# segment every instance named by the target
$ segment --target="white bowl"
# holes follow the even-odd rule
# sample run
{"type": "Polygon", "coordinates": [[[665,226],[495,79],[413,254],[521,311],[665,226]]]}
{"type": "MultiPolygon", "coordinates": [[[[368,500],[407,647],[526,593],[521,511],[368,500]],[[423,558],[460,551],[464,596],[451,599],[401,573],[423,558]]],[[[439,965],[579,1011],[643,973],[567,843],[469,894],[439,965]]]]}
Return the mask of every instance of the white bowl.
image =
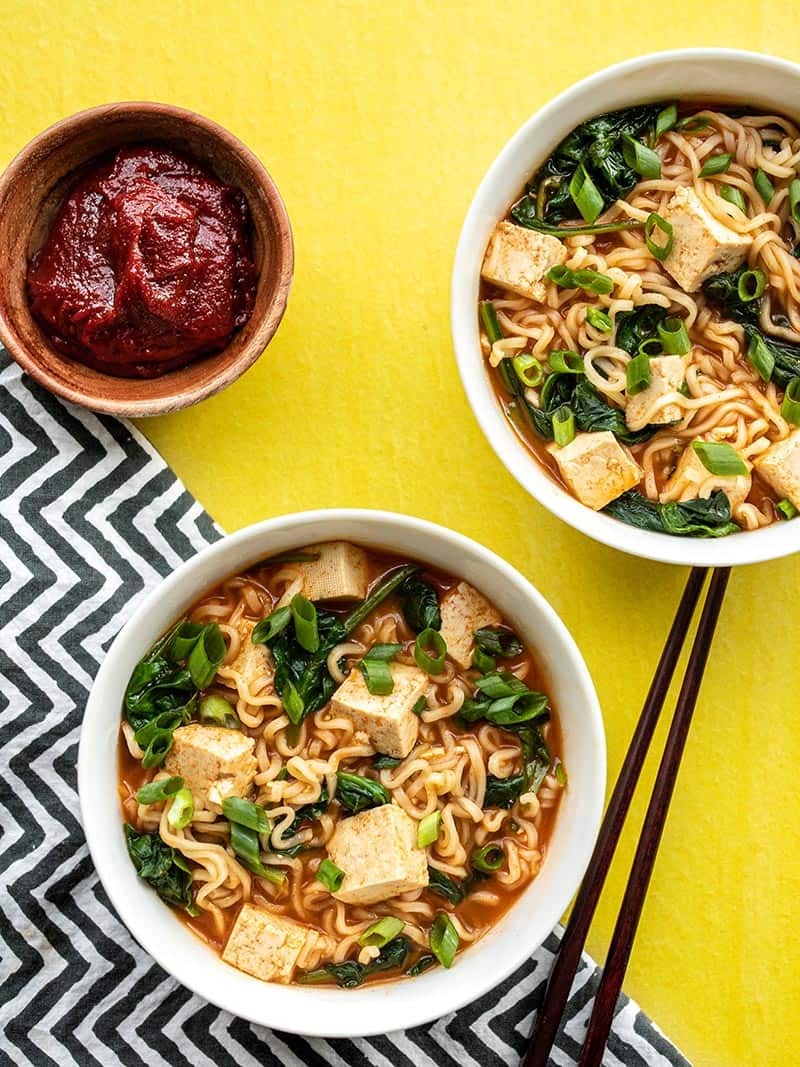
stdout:
{"type": "Polygon", "coordinates": [[[351,1037],[408,1028],[448,1014],[498,984],[535,952],[558,922],[576,890],[588,862],[599,825],[605,790],[605,740],[597,697],[585,663],[563,623],[539,593],[507,563],[477,543],[437,525],[397,514],[359,510],[328,510],[285,516],[250,526],[218,542],[185,563],[146,597],[114,642],[97,675],[84,715],[78,762],[78,780],[84,831],[101,881],[120,917],[147,952],[189,989],[222,1008],[257,1023],[300,1034],[331,1037],[351,1037]],[[195,937],[137,875],[126,851],[117,788],[117,742],[124,689],[133,667],[160,634],[206,590],[264,556],[302,545],[340,537],[376,547],[385,546],[457,574],[477,586],[499,607],[538,654],[562,726],[564,758],[569,777],[542,872],[492,932],[458,958],[451,971],[436,969],[417,978],[353,990],[266,984],[223,963],[216,953],[195,937]]]}
{"type": "Polygon", "coordinates": [[[480,347],[477,309],[480,267],[490,233],[523,189],[525,182],[561,140],[579,123],[600,113],[640,102],[701,99],[736,101],[772,109],[800,120],[800,65],[755,53],[723,49],[686,49],[646,55],[602,70],[567,89],[529,119],[500,152],[480,185],[464,222],[456,253],[451,294],[452,329],[458,365],[470,404],[491,446],[515,478],[546,508],[580,531],[605,544],[639,556],[670,563],[703,566],[730,566],[777,558],[799,550],[798,523],[778,523],[758,531],[745,532],[716,540],[684,538],[639,530],[585,507],[554,481],[534,459],[509,424],[493,392],[480,347]]]}

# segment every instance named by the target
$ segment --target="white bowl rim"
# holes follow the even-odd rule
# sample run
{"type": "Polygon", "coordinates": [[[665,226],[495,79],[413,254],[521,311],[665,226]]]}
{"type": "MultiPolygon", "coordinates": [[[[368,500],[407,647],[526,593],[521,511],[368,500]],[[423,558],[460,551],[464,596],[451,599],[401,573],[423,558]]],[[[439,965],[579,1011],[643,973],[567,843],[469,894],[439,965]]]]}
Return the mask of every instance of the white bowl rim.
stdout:
{"type": "MultiPolygon", "coordinates": [[[[608,66],[569,86],[534,113],[507,142],[485,174],[470,205],[461,230],[455,256],[451,289],[451,325],[457,363],[468,400],[487,440],[510,473],[542,505],[572,527],[603,544],[640,557],[671,564],[709,567],[748,564],[780,558],[798,551],[800,545],[790,523],[776,523],[757,531],[747,531],[719,539],[681,538],[634,528],[586,507],[554,481],[529,452],[508,423],[494,395],[480,354],[477,321],[477,284],[485,243],[484,220],[489,204],[495,204],[492,189],[501,174],[519,167],[517,156],[534,130],[542,130],[542,140],[557,143],[569,130],[560,131],[556,139],[547,132],[558,129],[560,109],[591,96],[595,90],[624,77],[665,63],[728,64],[765,69],[787,76],[797,85],[800,78],[800,63],[756,52],[738,49],[697,47],[648,53],[608,66]]],[[[508,208],[508,203],[493,212],[496,222],[508,208]]],[[[631,104],[648,99],[647,93],[639,93],[631,104]]],[[[530,174],[538,160],[530,158],[526,174],[530,174]]],[[[733,99],[745,95],[731,92],[733,99]]]]}
{"type": "MultiPolygon", "coordinates": [[[[589,671],[575,642],[564,623],[538,590],[517,570],[487,547],[446,527],[408,515],[373,509],[333,508],[294,513],[264,520],[227,535],[188,559],[147,594],[112,642],[92,686],[82,722],[78,759],[78,785],[81,819],[92,860],[112,905],[132,936],[165,971],[206,1001],[254,1023],[307,1037],[354,1038],[420,1026],[453,1012],[495,988],[537,951],[563,915],[585,872],[599,829],[604,803],[606,779],[606,743],[600,706],[589,671]],[[392,531],[400,529],[453,546],[454,558],[468,551],[531,600],[531,613],[547,628],[565,656],[564,679],[571,675],[593,758],[592,779],[581,783],[580,832],[569,837],[569,860],[564,862],[566,877],[550,907],[537,912],[530,939],[520,938],[518,950],[510,952],[490,971],[469,967],[469,980],[434,986],[430,979],[459,973],[437,968],[409,982],[392,982],[350,990],[265,983],[226,966],[214,953],[211,959],[259,992],[249,999],[263,1001],[258,1010],[214,989],[212,981],[206,981],[180,960],[168,959],[158,937],[159,919],[152,928],[125,900],[126,887],[138,885],[155,900],[170,923],[185,930],[189,939],[212,954],[137,877],[129,862],[117,870],[103,845],[109,832],[109,807],[122,840],[122,820],[115,795],[110,806],[91,770],[101,747],[100,730],[111,721],[118,723],[118,708],[109,711],[100,694],[125,649],[130,635],[140,628],[157,602],[182,585],[193,589],[189,602],[222,577],[199,584],[194,574],[219,558],[233,555],[238,547],[254,542],[249,560],[259,559],[258,541],[286,534],[300,524],[333,524],[342,527],[344,538],[349,524],[374,525],[375,536],[362,536],[365,543],[392,545],[392,531]]],[[[519,900],[504,915],[496,927],[459,959],[474,959],[521,904],[519,900]]]]}

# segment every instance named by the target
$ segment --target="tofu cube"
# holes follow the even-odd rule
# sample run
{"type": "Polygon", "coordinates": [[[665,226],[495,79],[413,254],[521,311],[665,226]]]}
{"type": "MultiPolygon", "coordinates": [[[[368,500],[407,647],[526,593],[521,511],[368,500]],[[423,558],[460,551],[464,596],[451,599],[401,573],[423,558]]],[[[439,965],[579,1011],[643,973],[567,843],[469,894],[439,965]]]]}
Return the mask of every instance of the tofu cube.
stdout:
{"type": "Polygon", "coordinates": [[[489,240],[482,267],[482,276],[489,282],[539,302],[546,298],[546,273],[555,265],[563,263],[567,256],[566,248],[558,238],[540,233],[502,221],[497,226],[489,240]]]}
{"type": "Polygon", "coordinates": [[[269,653],[265,645],[252,643],[251,638],[255,622],[244,617],[239,620],[237,627],[240,639],[240,644],[235,657],[231,662],[223,664],[219,670],[220,676],[226,679],[234,679],[236,675],[241,679],[249,693],[255,696],[263,692],[273,682],[274,670],[269,653]]]}
{"type": "Polygon", "coordinates": [[[339,821],[327,847],[330,860],[344,872],[343,884],[332,895],[346,904],[370,905],[428,885],[426,851],[416,846],[417,822],[395,804],[385,804],[339,821]]]}
{"type": "Polygon", "coordinates": [[[723,490],[729,499],[732,509],[745,501],[750,492],[752,479],[750,474],[737,476],[721,476],[712,474],[705,466],[690,443],[685,447],[674,472],[665,485],[661,495],[661,500],[685,500],[708,497],[717,489],[723,490]]]}
{"type": "Polygon", "coordinates": [[[500,613],[475,589],[467,583],[462,581],[443,596],[440,607],[442,620],[441,635],[446,642],[448,655],[463,669],[471,667],[474,648],[473,636],[475,631],[480,628],[498,625],[501,621],[500,613]]]}
{"type": "Polygon", "coordinates": [[[734,232],[711,215],[692,188],[681,186],[676,190],[664,211],[664,217],[673,227],[673,246],[662,264],[686,293],[698,291],[708,277],[721,272],[735,270],[744,262],[752,243],[751,237],[734,232]]]}
{"type": "Polygon", "coordinates": [[[238,730],[192,723],[174,730],[172,748],[166,757],[164,768],[169,774],[183,777],[186,786],[192,790],[196,808],[207,809],[210,803],[220,806],[226,796],[246,797],[251,791],[257,768],[257,762],[254,753],[255,741],[238,730]]]}
{"type": "Polygon", "coordinates": [[[580,433],[568,444],[562,448],[555,445],[548,446],[548,450],[556,461],[562,478],[573,493],[583,504],[597,511],[640,482],[642,471],[626,449],[622,447],[611,431],[580,433]]]}
{"type": "Polygon", "coordinates": [[[405,758],[413,748],[417,739],[419,719],[412,709],[428,687],[428,675],[416,666],[390,663],[394,687],[392,693],[382,696],[369,693],[362,671],[356,667],[332,696],[332,710],[346,716],[353,722],[355,729],[366,733],[372,746],[380,753],[398,758],[405,758]]]}
{"type": "Polygon", "coordinates": [[[788,498],[796,507],[800,508],[800,429],[793,431],[788,438],[774,444],[754,461],[756,472],[782,497],[788,498]]]}
{"type": "Polygon", "coordinates": [[[652,412],[653,404],[666,394],[678,391],[683,382],[685,375],[685,366],[683,357],[679,355],[667,355],[650,359],[650,371],[651,377],[649,386],[641,392],[627,398],[625,414],[627,426],[633,430],[638,430],[649,424],[665,424],[675,422],[682,419],[682,409],[674,404],[667,404],[652,412]]]}
{"type": "Polygon", "coordinates": [[[364,550],[347,542],[331,542],[306,547],[300,551],[318,554],[318,560],[296,564],[303,574],[302,594],[310,600],[361,600],[366,596],[369,583],[368,561],[364,550]]]}
{"type": "Polygon", "coordinates": [[[314,929],[258,906],[248,903],[243,903],[222,954],[222,959],[231,965],[261,980],[285,983],[290,982],[301,956],[324,948],[333,949],[331,939],[314,929]]]}

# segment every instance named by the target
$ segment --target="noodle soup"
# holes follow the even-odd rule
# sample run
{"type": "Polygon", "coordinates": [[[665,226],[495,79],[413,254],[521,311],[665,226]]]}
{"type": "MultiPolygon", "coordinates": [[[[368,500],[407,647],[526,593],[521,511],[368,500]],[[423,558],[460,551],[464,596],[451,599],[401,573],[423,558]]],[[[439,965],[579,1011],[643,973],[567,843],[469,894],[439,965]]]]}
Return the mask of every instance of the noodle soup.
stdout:
{"type": "Polygon", "coordinates": [[[460,579],[411,561],[343,542],[328,542],[268,560],[210,590],[156,645],[136,668],[126,690],[119,749],[120,796],[129,852],[136,869],[188,925],[230,964],[266,981],[337,984],[345,988],[452,964],[457,953],[483,936],[539,872],[565,781],[558,727],[533,650],[527,649],[494,605],[460,579]]]}
{"type": "Polygon", "coordinates": [[[552,477],[583,504],[641,529],[681,536],[721,537],[796,517],[800,502],[800,243],[800,132],[789,119],[748,109],[685,103],[636,106],[592,118],[571,132],[537,171],[491,237],[483,260],[480,313],[481,344],[497,399],[520,438],[552,477]]]}

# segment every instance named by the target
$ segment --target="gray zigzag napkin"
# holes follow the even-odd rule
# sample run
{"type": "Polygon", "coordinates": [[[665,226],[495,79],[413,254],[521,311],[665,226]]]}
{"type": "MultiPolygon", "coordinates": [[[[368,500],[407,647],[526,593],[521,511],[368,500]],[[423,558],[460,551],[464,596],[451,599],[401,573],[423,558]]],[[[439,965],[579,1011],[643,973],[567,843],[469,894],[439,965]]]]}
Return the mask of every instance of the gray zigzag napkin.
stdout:
{"type": "MultiPolygon", "coordinates": [[[[0,750],[4,766],[0,778],[0,1062],[5,1064],[177,1067],[323,1067],[517,1067],[561,934],[557,929],[528,964],[477,1002],[426,1027],[367,1039],[309,1040],[256,1026],[216,1009],[176,983],[141,950],[114,913],[95,874],[80,827],[76,789],[76,762],[80,723],[87,694],[104,652],[143,594],[182,561],[222,534],[149,444],[130,425],[66,406],[39,388],[0,349],[0,750]]],[[[612,1067],[691,1067],[632,1000],[621,1003],[604,1063],[612,1067]]],[[[584,956],[552,1063],[564,1067],[575,1064],[600,970],[584,956]]]]}

